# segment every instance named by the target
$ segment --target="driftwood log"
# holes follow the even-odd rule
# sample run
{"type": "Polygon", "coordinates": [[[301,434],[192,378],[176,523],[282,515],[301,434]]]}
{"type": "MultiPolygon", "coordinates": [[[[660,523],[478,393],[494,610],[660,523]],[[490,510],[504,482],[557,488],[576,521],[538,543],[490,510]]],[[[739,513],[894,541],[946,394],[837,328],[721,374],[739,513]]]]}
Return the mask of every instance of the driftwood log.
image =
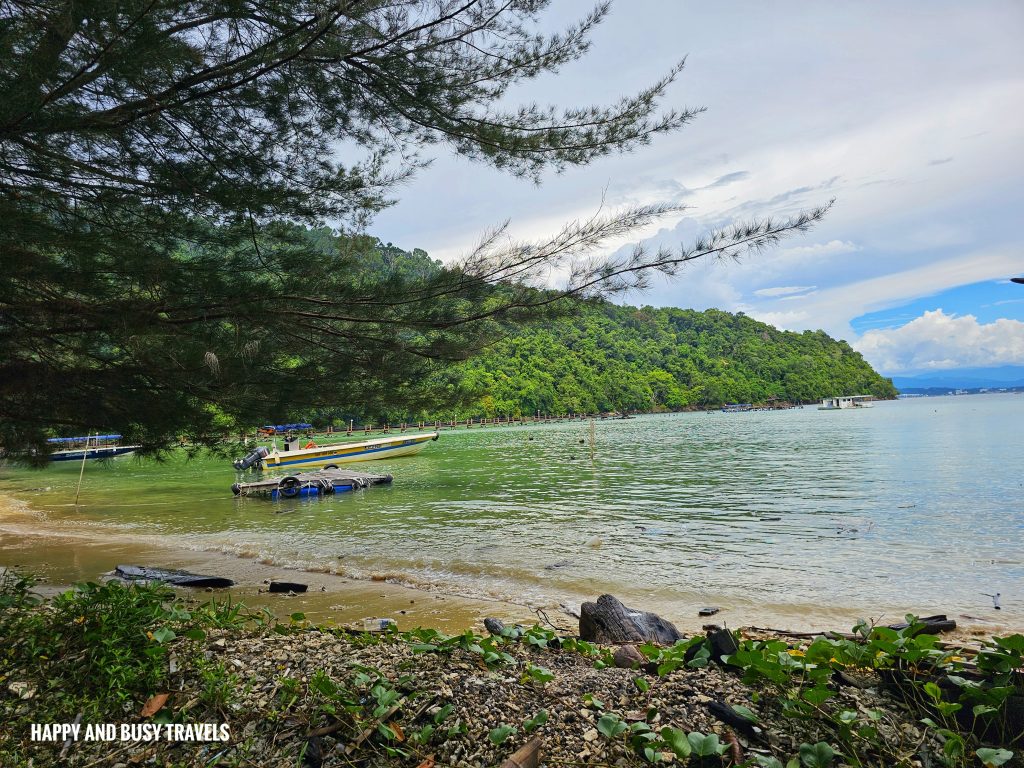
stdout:
{"type": "MultiPolygon", "coordinates": [[[[822,636],[834,639],[839,638],[854,640],[861,639],[858,634],[832,631],[818,632],[798,632],[766,627],[749,626],[742,629],[747,631],[762,632],[778,636],[801,639],[810,639],[822,636]]],[[[955,630],[957,625],[955,621],[942,614],[917,618],[918,622],[923,625],[915,634],[933,634],[955,630]]],[[[899,630],[907,628],[908,624],[904,622],[884,626],[890,629],[899,630]]]]}
{"type": "Polygon", "coordinates": [[[541,737],[536,737],[515,752],[501,764],[500,768],[538,768],[540,757],[540,749],[542,742],[541,737]]]}
{"type": "Polygon", "coordinates": [[[611,594],[603,594],[594,602],[584,602],[581,607],[580,616],[580,639],[607,645],[618,645],[648,642],[666,645],[672,644],[684,637],[673,624],[652,613],[629,608],[611,594]]]}
{"type": "Polygon", "coordinates": [[[127,581],[158,581],[177,586],[200,588],[206,587],[221,588],[233,586],[234,582],[228,578],[195,574],[187,571],[128,565],[118,565],[115,569],[114,576],[127,581]]]}

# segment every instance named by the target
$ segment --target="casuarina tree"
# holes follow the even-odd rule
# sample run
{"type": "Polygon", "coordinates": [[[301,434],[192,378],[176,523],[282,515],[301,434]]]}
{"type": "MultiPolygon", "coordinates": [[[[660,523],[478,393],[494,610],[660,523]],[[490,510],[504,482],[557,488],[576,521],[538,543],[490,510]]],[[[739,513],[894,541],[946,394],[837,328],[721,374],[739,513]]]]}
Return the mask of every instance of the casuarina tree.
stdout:
{"type": "Polygon", "coordinates": [[[565,303],[642,285],[653,270],[671,273],[688,260],[761,248],[818,220],[820,208],[781,222],[756,221],[717,231],[674,252],[639,249],[612,259],[593,258],[594,248],[672,210],[669,206],[638,207],[573,223],[542,243],[511,243],[496,230],[458,264],[420,270],[367,269],[381,252],[377,240],[360,234],[434,144],[516,175],[534,177],[640,146],[691,121],[700,110],[663,108],[667,89],[683,68],[680,61],[637,94],[603,106],[550,108],[532,104],[508,107],[509,87],[546,74],[586,54],[590,32],[609,11],[605,3],[557,35],[539,32],[544,0],[288,0],[53,0],[46,2],[0,2],[0,446],[5,454],[40,455],[47,434],[117,429],[155,451],[182,435],[195,444],[212,444],[231,428],[337,403],[417,407],[443,396],[422,384],[438,366],[485,346],[503,323],[524,321],[564,309],[565,303]],[[302,227],[328,222],[337,231],[328,235],[302,227]],[[542,278],[554,272],[565,278],[553,285],[542,278]]]}

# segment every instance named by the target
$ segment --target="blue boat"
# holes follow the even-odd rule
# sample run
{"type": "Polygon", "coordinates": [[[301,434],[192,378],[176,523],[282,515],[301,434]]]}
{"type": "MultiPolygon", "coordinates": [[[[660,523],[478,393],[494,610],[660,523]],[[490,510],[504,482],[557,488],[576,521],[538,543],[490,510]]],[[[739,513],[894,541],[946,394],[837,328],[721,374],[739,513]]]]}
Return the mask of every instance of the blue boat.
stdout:
{"type": "Polygon", "coordinates": [[[56,449],[50,453],[49,460],[54,462],[67,461],[77,461],[99,459],[109,459],[130,454],[139,449],[139,445],[123,446],[119,443],[122,436],[117,434],[74,437],[63,437],[51,438],[46,441],[56,449]]]}

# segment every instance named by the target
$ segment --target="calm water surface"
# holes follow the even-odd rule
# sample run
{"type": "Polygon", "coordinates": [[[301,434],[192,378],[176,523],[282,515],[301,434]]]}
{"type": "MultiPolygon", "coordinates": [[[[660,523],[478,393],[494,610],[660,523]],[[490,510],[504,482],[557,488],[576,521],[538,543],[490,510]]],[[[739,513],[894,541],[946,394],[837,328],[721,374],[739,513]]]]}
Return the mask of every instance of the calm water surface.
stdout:
{"type": "Polygon", "coordinates": [[[596,421],[593,462],[587,423],[449,431],[417,457],[361,464],[358,468],[395,474],[395,485],[321,499],[276,501],[234,498],[228,488],[237,476],[226,461],[214,459],[161,463],[128,459],[86,469],[79,512],[71,506],[79,467],[57,467],[39,472],[0,470],[0,491],[28,501],[57,525],[104,535],[161,537],[178,545],[363,577],[378,574],[416,586],[545,606],[577,603],[607,590],[646,608],[687,616],[705,602],[743,611],[785,605],[814,613],[839,608],[873,614],[903,610],[958,612],[1024,625],[1024,395],[986,395],[882,402],[867,411],[820,412],[813,408],[772,413],[659,415],[624,421],[596,421]],[[986,593],[1001,592],[1004,610],[995,614],[986,593]]]}

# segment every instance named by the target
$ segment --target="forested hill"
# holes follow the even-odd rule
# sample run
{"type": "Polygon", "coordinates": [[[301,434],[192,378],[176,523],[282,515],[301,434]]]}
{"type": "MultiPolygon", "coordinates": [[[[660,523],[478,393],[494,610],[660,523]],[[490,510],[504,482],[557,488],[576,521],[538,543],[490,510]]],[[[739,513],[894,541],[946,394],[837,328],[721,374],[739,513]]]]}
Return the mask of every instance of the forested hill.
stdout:
{"type": "Polygon", "coordinates": [[[897,396],[891,381],[880,376],[845,342],[835,340],[822,331],[797,333],[781,331],[745,316],[714,310],[702,311],[603,304],[585,307],[576,316],[519,329],[464,366],[464,385],[482,394],[476,412],[489,415],[512,414],[666,410],[717,405],[727,402],[763,402],[772,399],[807,402],[835,395],[870,394],[886,399],[897,396]]]}
{"type": "MultiPolygon", "coordinates": [[[[887,399],[898,395],[890,380],[881,377],[847,343],[835,340],[822,331],[797,333],[781,331],[745,316],[721,311],[622,306],[606,303],[584,303],[575,307],[571,316],[510,328],[507,336],[468,361],[439,371],[424,383],[436,397],[437,407],[413,415],[405,412],[365,413],[349,408],[324,409],[317,417],[401,421],[409,417],[435,419],[514,415],[676,410],[691,407],[715,407],[727,402],[763,403],[772,398],[793,402],[812,402],[828,396],[868,394],[887,399]],[[463,402],[462,407],[441,406],[442,402],[463,402]]],[[[389,243],[378,242],[361,252],[358,278],[376,281],[411,275],[430,275],[443,268],[422,250],[406,251],[389,243]]],[[[329,251],[338,245],[335,236],[327,229],[306,231],[314,246],[329,251]]]]}

